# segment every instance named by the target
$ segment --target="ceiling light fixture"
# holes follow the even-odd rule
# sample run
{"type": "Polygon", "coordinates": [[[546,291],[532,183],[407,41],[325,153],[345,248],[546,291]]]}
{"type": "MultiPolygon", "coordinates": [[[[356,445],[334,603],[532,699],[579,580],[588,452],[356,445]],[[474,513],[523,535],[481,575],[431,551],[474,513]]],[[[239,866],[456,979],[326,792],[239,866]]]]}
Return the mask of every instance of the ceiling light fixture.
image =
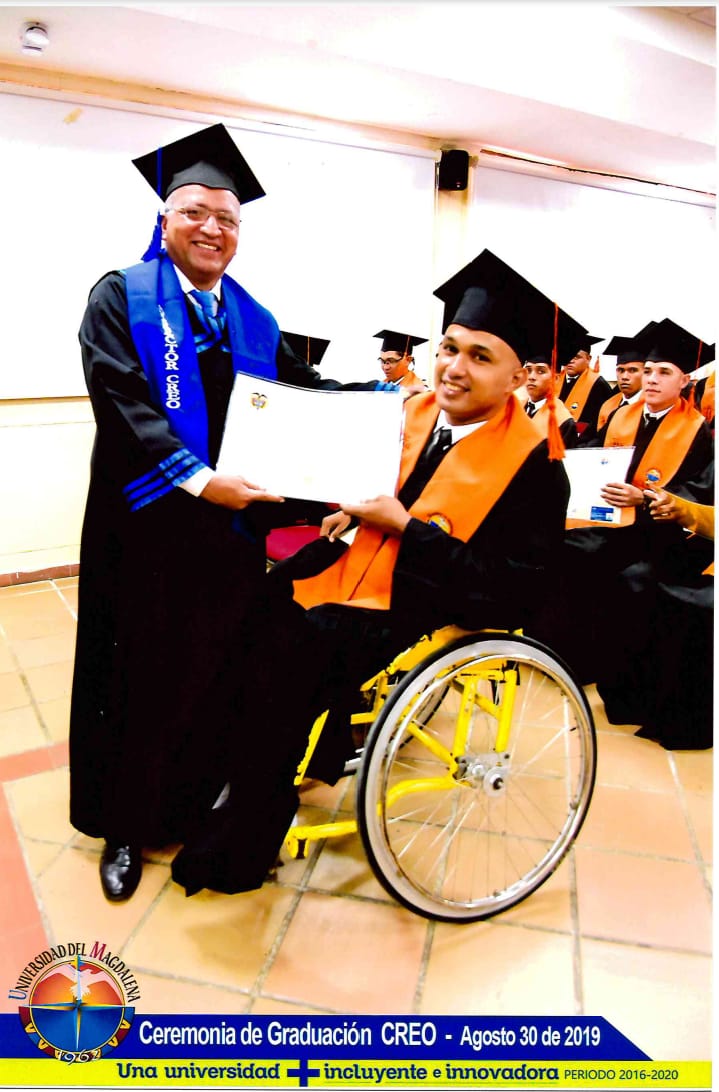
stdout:
{"type": "Polygon", "coordinates": [[[31,21],[24,24],[20,36],[22,52],[29,55],[38,55],[42,54],[49,44],[49,34],[45,25],[36,21],[31,21]]]}

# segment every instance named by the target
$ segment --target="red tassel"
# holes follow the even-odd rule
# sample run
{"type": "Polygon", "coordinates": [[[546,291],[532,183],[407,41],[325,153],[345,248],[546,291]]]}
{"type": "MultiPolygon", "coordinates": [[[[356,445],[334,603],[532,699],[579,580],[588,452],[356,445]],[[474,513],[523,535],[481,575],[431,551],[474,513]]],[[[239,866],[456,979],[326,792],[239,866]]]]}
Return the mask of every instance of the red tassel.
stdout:
{"type": "Polygon", "coordinates": [[[553,343],[551,361],[552,382],[549,387],[547,398],[547,404],[549,417],[547,438],[548,442],[548,456],[551,461],[563,460],[565,452],[565,447],[556,417],[555,383],[558,348],[558,306],[555,301],[554,310],[553,343]]]}
{"type": "Polygon", "coordinates": [[[555,301],[554,306],[553,335],[553,342],[551,358],[551,372],[553,380],[556,376],[557,372],[558,342],[558,315],[559,311],[558,306],[555,301]]]}

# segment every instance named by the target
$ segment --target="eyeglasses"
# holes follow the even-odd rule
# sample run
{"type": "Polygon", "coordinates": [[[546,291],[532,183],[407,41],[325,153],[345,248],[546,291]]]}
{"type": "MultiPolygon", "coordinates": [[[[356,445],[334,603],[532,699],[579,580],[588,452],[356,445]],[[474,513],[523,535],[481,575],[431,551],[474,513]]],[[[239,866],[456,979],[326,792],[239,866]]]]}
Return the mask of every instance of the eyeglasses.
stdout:
{"type": "Polygon", "coordinates": [[[400,356],[396,358],[388,358],[378,357],[378,362],[382,365],[395,365],[400,363],[403,358],[400,356]]]}
{"type": "Polygon", "coordinates": [[[239,221],[229,213],[221,211],[215,211],[201,205],[175,208],[170,206],[166,208],[166,213],[179,212],[189,221],[196,224],[204,224],[212,216],[221,230],[229,232],[236,232],[239,227],[239,221]]]}

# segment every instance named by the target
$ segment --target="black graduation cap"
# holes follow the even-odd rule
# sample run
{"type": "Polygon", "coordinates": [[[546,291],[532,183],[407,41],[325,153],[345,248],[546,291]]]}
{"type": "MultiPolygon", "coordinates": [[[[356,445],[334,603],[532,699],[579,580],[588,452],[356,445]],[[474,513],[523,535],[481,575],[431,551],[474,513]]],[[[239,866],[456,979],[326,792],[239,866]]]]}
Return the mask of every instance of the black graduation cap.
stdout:
{"type": "MultiPolygon", "coordinates": [[[[574,355],[574,347],[585,333],[585,328],[566,312],[559,308],[557,330],[557,367],[561,366],[562,361],[574,355]]],[[[527,358],[526,363],[541,363],[551,367],[552,357],[552,349],[553,333],[551,341],[542,343],[541,349],[537,344],[532,345],[535,351],[527,358]]]]}
{"type": "Polygon", "coordinates": [[[243,205],[266,194],[223,124],[215,124],[153,151],[132,161],[155,192],[164,200],[179,186],[194,184],[231,190],[243,205]]]}
{"type": "Polygon", "coordinates": [[[687,374],[704,364],[714,359],[714,344],[707,344],[668,318],[652,325],[641,339],[641,344],[645,351],[645,360],[650,361],[668,361],[674,364],[687,374]]]}
{"type": "Polygon", "coordinates": [[[632,362],[644,362],[644,352],[640,346],[640,342],[634,337],[623,336],[617,335],[612,338],[604,350],[604,354],[616,356],[616,361],[617,365],[626,364],[632,362]]]}
{"type": "MultiPolygon", "coordinates": [[[[493,334],[509,344],[523,363],[531,354],[547,347],[550,352],[554,341],[554,303],[523,277],[490,251],[485,249],[476,258],[433,292],[444,302],[443,332],[452,323],[493,334]]],[[[585,327],[577,326],[581,332],[585,327]]]]}
{"type": "Polygon", "coordinates": [[[578,352],[584,351],[591,355],[591,346],[605,339],[601,336],[595,336],[589,335],[587,329],[582,326],[582,333],[577,337],[570,339],[566,348],[564,355],[564,360],[571,360],[578,352]]]}
{"type": "Polygon", "coordinates": [[[405,333],[389,330],[382,330],[372,336],[383,339],[380,352],[399,352],[402,356],[411,355],[414,347],[426,343],[428,339],[405,333]]]}
{"type": "Polygon", "coordinates": [[[291,332],[281,331],[282,336],[296,355],[312,367],[317,367],[330,343],[329,340],[291,332]]]}

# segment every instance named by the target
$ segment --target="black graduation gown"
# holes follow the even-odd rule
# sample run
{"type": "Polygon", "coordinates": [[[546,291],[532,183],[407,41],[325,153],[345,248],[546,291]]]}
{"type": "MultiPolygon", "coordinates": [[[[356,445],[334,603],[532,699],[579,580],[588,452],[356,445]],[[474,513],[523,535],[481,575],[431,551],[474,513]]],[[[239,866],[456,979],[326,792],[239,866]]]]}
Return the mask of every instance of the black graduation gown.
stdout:
{"type": "Polygon", "coordinates": [[[571,449],[579,446],[579,436],[574,419],[567,419],[560,424],[559,429],[565,448],[571,449]]]}
{"type": "Polygon", "coordinates": [[[553,584],[548,572],[562,539],[570,486],[562,463],[549,461],[544,440],[532,452],[467,543],[414,518],[404,530],[395,566],[389,612],[328,604],[304,610],[292,598],[291,580],[323,570],[344,547],[321,539],[273,569],[267,581],[268,602],[243,658],[251,681],[242,698],[238,749],[233,753],[230,798],[225,806],[208,814],[198,836],[187,842],[173,863],[172,877],[191,894],[204,887],[230,893],[259,887],[276,858],[298,803],[293,778],[315,716],[330,705],[333,713],[324,728],[319,751],[307,772],[330,782],[340,776],[343,759],[351,750],[347,716],[356,709],[357,688],[401,651],[435,628],[452,623],[465,628],[532,628],[532,607],[553,584]]]}
{"type": "Polygon", "coordinates": [[[644,609],[634,646],[614,662],[596,684],[610,723],[641,725],[636,735],[651,739],[672,750],[707,749],[713,746],[714,683],[713,626],[714,589],[712,576],[697,572],[680,577],[675,573],[670,582],[656,581],[644,598],[644,609]]]}
{"type": "MultiPolygon", "coordinates": [[[[537,626],[537,636],[566,660],[584,684],[594,683],[607,677],[621,660],[624,649],[635,650],[643,639],[649,602],[661,577],[653,574],[666,573],[670,558],[682,556],[687,536],[678,525],[656,523],[644,508],[636,509],[635,522],[625,528],[587,527],[567,530],[559,556],[560,574],[551,608],[542,610],[537,626]]],[[[702,423],[673,479],[665,486],[669,491],[706,503],[713,504],[713,447],[713,439],[706,425],[702,423]]],[[[602,446],[606,427],[589,446],[602,446]]]]}
{"type": "MultiPolygon", "coordinates": [[[[632,588],[633,619],[629,630],[623,629],[615,639],[615,655],[596,682],[610,723],[641,725],[638,735],[655,740],[668,749],[705,749],[713,746],[713,635],[714,577],[704,572],[714,557],[714,541],[698,535],[681,536],[663,555],[654,555],[650,564],[632,566],[624,576],[632,588]]],[[[702,503],[713,504],[713,461],[699,480],[684,491],[702,503]]]]}
{"type": "MultiPolygon", "coordinates": [[[[197,813],[203,813],[224,782],[223,751],[232,681],[222,669],[227,658],[235,656],[265,572],[264,530],[273,523],[285,523],[294,511],[291,504],[258,504],[244,511],[238,532],[236,514],[177,488],[135,512],[129,510],[121,488],[184,446],[154,402],[129,332],[124,278],[118,272],[106,275],[92,290],[80,330],[83,364],[97,427],[81,543],[78,624],[70,725],[71,823],[87,835],[153,846],[181,840],[197,813]],[[252,509],[264,509],[257,520],[252,509]]],[[[230,354],[215,347],[199,356],[207,406],[210,462],[217,458],[233,376],[230,354]]],[[[277,355],[278,380],[302,386],[335,389],[345,385],[323,378],[280,342],[277,355]]],[[[376,381],[346,386],[375,389],[376,381]]]]}

